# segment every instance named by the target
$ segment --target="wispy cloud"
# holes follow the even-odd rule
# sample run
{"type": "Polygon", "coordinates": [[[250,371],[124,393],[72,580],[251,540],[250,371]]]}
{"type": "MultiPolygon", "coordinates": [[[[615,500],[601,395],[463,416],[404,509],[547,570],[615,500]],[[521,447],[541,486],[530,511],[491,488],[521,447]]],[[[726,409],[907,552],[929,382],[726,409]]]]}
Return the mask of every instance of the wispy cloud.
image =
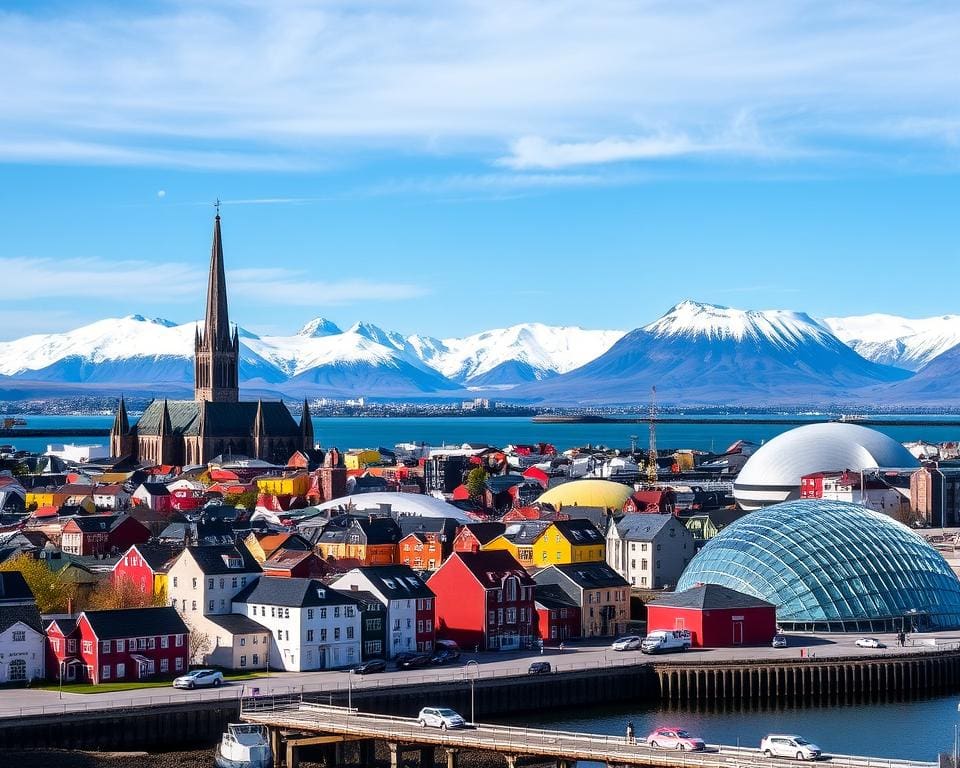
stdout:
{"type": "Polygon", "coordinates": [[[496,159],[514,170],[732,154],[723,134],[742,112],[752,114],[767,146],[831,150],[852,138],[868,136],[890,145],[870,148],[880,154],[905,143],[920,143],[936,152],[955,150],[960,107],[956,98],[960,68],[960,6],[947,0],[913,3],[733,0],[724,3],[597,0],[591,3],[518,1],[508,3],[363,1],[231,3],[214,0],[205,4],[60,4],[55,12],[6,11],[0,17],[1,162],[50,162],[255,170],[315,169],[380,152],[496,159]]]}
{"type": "Polygon", "coordinates": [[[251,301],[259,301],[279,306],[296,306],[325,307],[346,305],[375,301],[398,301],[422,297],[429,292],[425,286],[396,282],[386,279],[376,281],[361,279],[322,281],[311,279],[309,272],[282,268],[253,268],[231,270],[228,275],[231,295],[251,301]]]}

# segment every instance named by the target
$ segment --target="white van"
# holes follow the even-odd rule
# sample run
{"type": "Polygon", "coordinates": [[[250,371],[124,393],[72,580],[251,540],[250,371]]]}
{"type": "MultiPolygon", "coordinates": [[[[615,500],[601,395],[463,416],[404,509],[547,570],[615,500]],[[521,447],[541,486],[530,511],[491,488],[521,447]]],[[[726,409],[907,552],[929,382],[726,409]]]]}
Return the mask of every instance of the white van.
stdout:
{"type": "Polygon", "coordinates": [[[692,638],[689,630],[652,630],[641,642],[640,648],[643,653],[650,654],[686,650],[692,646],[692,638]]]}

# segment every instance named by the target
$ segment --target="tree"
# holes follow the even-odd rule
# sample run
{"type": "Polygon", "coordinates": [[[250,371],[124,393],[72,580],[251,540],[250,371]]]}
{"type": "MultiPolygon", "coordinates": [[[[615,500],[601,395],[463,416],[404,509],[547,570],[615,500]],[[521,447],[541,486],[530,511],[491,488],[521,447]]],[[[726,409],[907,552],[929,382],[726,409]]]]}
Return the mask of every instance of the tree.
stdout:
{"type": "Polygon", "coordinates": [[[87,608],[91,610],[107,610],[131,608],[160,607],[164,604],[161,595],[154,594],[151,583],[150,590],[141,590],[130,578],[121,578],[116,580],[112,579],[105,580],[98,585],[89,598],[87,608]]]}
{"type": "Polygon", "coordinates": [[[250,490],[234,495],[228,496],[225,500],[237,507],[241,507],[248,510],[255,509],[259,495],[257,491],[250,490]]]}
{"type": "Polygon", "coordinates": [[[191,662],[197,664],[201,664],[205,663],[205,657],[212,647],[212,641],[209,634],[191,628],[189,639],[189,646],[191,662]]]}
{"type": "Polygon", "coordinates": [[[22,573],[36,600],[40,613],[66,613],[76,599],[77,590],[75,584],[62,581],[59,574],[50,570],[43,560],[35,560],[27,555],[20,554],[0,565],[0,572],[18,571],[22,573]]]}
{"type": "Polygon", "coordinates": [[[488,474],[483,468],[479,466],[469,471],[466,482],[466,488],[470,498],[476,500],[481,499],[485,493],[488,474]]]}

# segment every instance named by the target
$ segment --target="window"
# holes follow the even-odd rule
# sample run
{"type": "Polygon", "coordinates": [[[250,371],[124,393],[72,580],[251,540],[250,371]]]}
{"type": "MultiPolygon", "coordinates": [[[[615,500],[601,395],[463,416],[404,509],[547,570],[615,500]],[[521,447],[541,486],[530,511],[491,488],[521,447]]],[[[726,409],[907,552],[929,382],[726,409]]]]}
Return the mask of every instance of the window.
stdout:
{"type": "Polygon", "coordinates": [[[241,646],[245,646],[246,642],[246,638],[244,637],[240,637],[239,641],[239,645],[241,646]]]}
{"type": "Polygon", "coordinates": [[[340,627],[335,627],[334,630],[334,639],[335,641],[340,640],[340,633],[341,635],[340,627]]]}
{"type": "Polygon", "coordinates": [[[192,587],[195,591],[196,590],[198,585],[198,579],[194,576],[192,579],[192,587]]]}
{"type": "Polygon", "coordinates": [[[354,637],[354,627],[349,625],[346,629],[346,638],[349,639],[353,639],[354,637]]]}
{"type": "Polygon", "coordinates": [[[214,580],[213,578],[209,578],[208,581],[208,589],[214,589],[215,585],[214,580]]]}
{"type": "MultiPolygon", "coordinates": [[[[26,634],[25,630],[12,632],[12,638],[13,642],[26,642],[26,634]]],[[[109,640],[105,644],[106,648],[105,652],[109,653],[109,640]]]]}
{"type": "Polygon", "coordinates": [[[364,651],[365,655],[374,655],[382,653],[382,642],[378,640],[374,641],[368,641],[364,643],[364,651]]]}
{"type": "Polygon", "coordinates": [[[259,654],[253,654],[252,657],[252,663],[255,667],[259,665],[259,654]]]}
{"type": "Polygon", "coordinates": [[[246,655],[241,655],[240,658],[240,666],[244,668],[247,664],[247,659],[246,655]]]}
{"type": "Polygon", "coordinates": [[[59,639],[53,639],[52,638],[51,643],[52,648],[55,653],[59,653],[60,649],[60,643],[59,639]]]}
{"type": "Polygon", "coordinates": [[[192,603],[191,609],[192,611],[196,611],[197,609],[197,604],[196,600],[193,600],[192,603]]]}
{"type": "Polygon", "coordinates": [[[406,628],[411,630],[412,626],[412,619],[407,617],[406,622],[406,628]]]}
{"type": "Polygon", "coordinates": [[[275,607],[273,606],[271,606],[271,617],[275,617],[275,607]]]}
{"type": "Polygon", "coordinates": [[[310,629],[308,629],[306,634],[306,638],[307,642],[313,642],[314,638],[314,630],[310,629]]]}
{"type": "Polygon", "coordinates": [[[215,608],[215,600],[212,599],[208,601],[208,610],[213,611],[215,608]]]}
{"type": "Polygon", "coordinates": [[[117,639],[115,642],[116,652],[124,652],[125,648],[125,639],[117,639]]]}
{"type": "Polygon", "coordinates": [[[67,645],[68,653],[75,653],[77,649],[77,641],[74,639],[67,640],[67,645]]]}
{"type": "MultiPolygon", "coordinates": [[[[137,645],[137,650],[146,650],[148,647],[148,642],[147,638],[138,638],[137,645]]],[[[150,638],[150,643],[151,647],[154,643],[154,638],[150,638]]]]}
{"type": "Polygon", "coordinates": [[[118,663],[116,666],[116,678],[121,679],[125,677],[125,663],[118,663]]]}
{"type": "Polygon", "coordinates": [[[307,612],[307,619],[311,621],[314,617],[314,609],[308,609],[307,612]]]}
{"type": "Polygon", "coordinates": [[[165,673],[169,671],[169,659],[163,657],[160,661],[160,672],[165,673]]]}
{"type": "Polygon", "coordinates": [[[334,610],[334,618],[339,618],[340,616],[340,607],[335,605],[334,610]]]}
{"type": "Polygon", "coordinates": [[[221,610],[225,609],[225,599],[221,598],[220,602],[220,606],[221,610]]]}
{"type": "Polygon", "coordinates": [[[182,671],[184,664],[184,659],[181,657],[177,657],[175,661],[175,671],[182,671]]]}
{"type": "Polygon", "coordinates": [[[325,628],[321,628],[320,633],[320,641],[322,642],[326,642],[327,638],[327,629],[325,628]]]}
{"type": "Polygon", "coordinates": [[[355,613],[355,608],[352,606],[347,606],[345,609],[345,616],[349,618],[350,618],[354,617],[355,613]]]}
{"type": "Polygon", "coordinates": [[[165,649],[169,647],[169,636],[165,635],[161,636],[161,649],[165,649]]]}
{"type": "Polygon", "coordinates": [[[92,641],[83,640],[82,645],[82,652],[85,654],[93,654],[93,645],[92,641]]]}
{"type": "Polygon", "coordinates": [[[515,608],[508,608],[506,611],[506,623],[511,624],[515,624],[517,617],[517,613],[515,608]]]}
{"type": "Polygon", "coordinates": [[[236,576],[232,578],[232,580],[231,584],[232,588],[236,589],[238,585],[238,576],[237,578],[236,576]]]}
{"type": "Polygon", "coordinates": [[[658,543],[656,546],[656,550],[659,551],[661,551],[661,544],[658,543]]]}
{"type": "Polygon", "coordinates": [[[290,618],[290,613],[289,608],[282,609],[284,614],[283,618],[288,619],[290,618]]]}
{"type": "Polygon", "coordinates": [[[101,673],[101,678],[104,680],[109,680],[111,677],[111,665],[103,665],[101,673]]]}
{"type": "Polygon", "coordinates": [[[282,634],[282,630],[277,628],[276,632],[277,640],[281,640],[283,639],[282,634]]]}
{"type": "Polygon", "coordinates": [[[240,578],[240,583],[241,587],[246,586],[247,580],[247,576],[246,578],[245,576],[240,578]]]}
{"type": "Polygon", "coordinates": [[[320,611],[320,619],[326,619],[327,617],[327,609],[325,608],[321,608],[320,611]]]}
{"type": "Polygon", "coordinates": [[[173,587],[176,588],[178,587],[178,577],[174,576],[173,579],[173,587]]]}
{"type": "Polygon", "coordinates": [[[488,614],[488,625],[493,625],[495,622],[495,612],[491,610],[488,614]]]}
{"type": "Polygon", "coordinates": [[[177,635],[176,636],[176,640],[175,644],[178,648],[179,647],[183,646],[184,640],[184,635],[180,634],[179,634],[177,635]]]}

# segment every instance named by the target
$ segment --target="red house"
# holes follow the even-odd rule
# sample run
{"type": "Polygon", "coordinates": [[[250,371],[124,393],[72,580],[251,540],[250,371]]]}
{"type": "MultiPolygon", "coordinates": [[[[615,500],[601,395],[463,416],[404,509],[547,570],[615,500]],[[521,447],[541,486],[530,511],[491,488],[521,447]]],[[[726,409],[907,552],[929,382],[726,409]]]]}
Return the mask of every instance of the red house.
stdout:
{"type": "Polygon", "coordinates": [[[74,517],[63,525],[61,540],[61,549],[66,553],[79,556],[104,555],[127,550],[131,545],[146,542],[150,537],[150,530],[137,520],[126,514],[119,515],[94,515],[74,517]]]}
{"type": "Polygon", "coordinates": [[[537,584],[535,589],[538,635],[545,645],[556,644],[568,639],[581,638],[581,606],[556,584],[537,584]]]}
{"type": "Polygon", "coordinates": [[[136,681],[158,676],[174,676],[187,670],[189,653],[189,630],[174,608],[170,607],[146,608],[83,612],[77,619],[56,619],[47,626],[47,670],[50,677],[68,682],[78,681],[97,684],[113,681],[136,681]]]}
{"type": "Polygon", "coordinates": [[[484,650],[512,650],[531,647],[536,630],[535,582],[508,551],[454,552],[426,583],[436,595],[437,634],[442,638],[454,640],[465,649],[477,647],[484,650]]]}
{"type": "Polygon", "coordinates": [[[676,493],[670,489],[661,489],[659,490],[647,490],[635,491],[624,503],[622,511],[627,514],[639,513],[656,514],[674,514],[676,510],[676,493]]]}
{"type": "Polygon", "coordinates": [[[453,552],[479,552],[481,547],[505,532],[506,526],[503,522],[484,522],[463,525],[455,536],[453,547],[453,552]]]}
{"type": "Polygon", "coordinates": [[[263,575],[275,577],[319,579],[330,574],[333,570],[326,562],[311,551],[281,548],[276,550],[262,563],[263,575]]]}
{"type": "Polygon", "coordinates": [[[742,645],[769,645],[776,632],[776,606],[762,600],[719,585],[705,584],[681,592],[664,595],[647,605],[647,631],[685,629],[691,631],[693,647],[726,647],[742,645]]]}
{"type": "Polygon", "coordinates": [[[124,581],[134,585],[141,593],[148,595],[162,596],[166,603],[166,576],[170,566],[182,550],[182,548],[158,544],[143,543],[131,546],[117,562],[114,566],[111,577],[115,584],[124,581]]]}

